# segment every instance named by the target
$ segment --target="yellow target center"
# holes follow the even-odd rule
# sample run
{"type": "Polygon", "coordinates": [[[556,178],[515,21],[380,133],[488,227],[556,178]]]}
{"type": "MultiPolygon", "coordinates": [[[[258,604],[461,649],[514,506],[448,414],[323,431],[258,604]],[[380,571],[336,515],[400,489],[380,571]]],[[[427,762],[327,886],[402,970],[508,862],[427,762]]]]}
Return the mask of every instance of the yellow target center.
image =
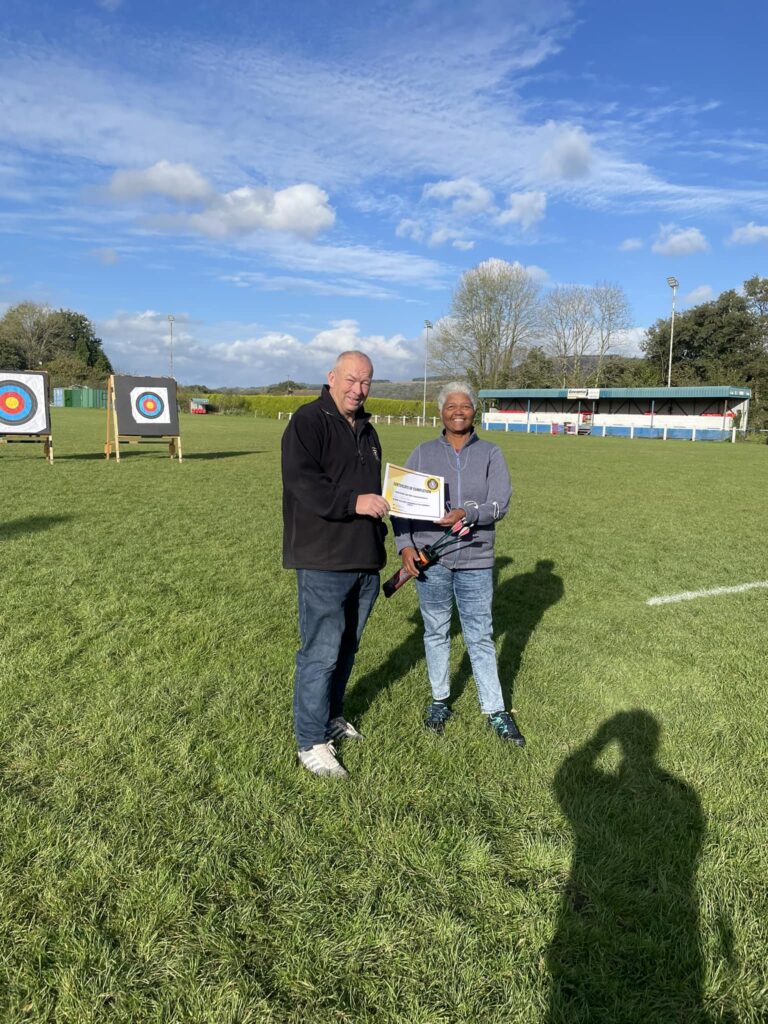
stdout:
{"type": "Polygon", "coordinates": [[[11,396],[7,399],[6,404],[9,409],[13,411],[17,410],[21,404],[18,398],[11,396]]]}

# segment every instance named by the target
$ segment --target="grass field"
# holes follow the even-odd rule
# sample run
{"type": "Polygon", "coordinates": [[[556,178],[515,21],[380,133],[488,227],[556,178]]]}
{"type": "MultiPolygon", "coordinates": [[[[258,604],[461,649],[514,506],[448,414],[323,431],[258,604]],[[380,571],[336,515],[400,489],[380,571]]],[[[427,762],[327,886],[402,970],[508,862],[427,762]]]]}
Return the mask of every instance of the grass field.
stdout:
{"type": "MultiPolygon", "coordinates": [[[[0,1022],[111,1022],[505,1024],[764,1022],[768,1020],[768,731],[765,708],[768,590],[651,607],[652,596],[768,579],[766,520],[768,447],[493,434],[509,461],[517,493],[498,532],[495,619],[501,670],[529,746],[507,750],[484,726],[460,637],[454,639],[455,716],[442,741],[420,727],[428,693],[414,587],[376,604],[348,695],[348,712],[367,740],[342,750],[350,781],[317,780],[295,766],[291,724],[291,676],[297,637],[294,577],[281,569],[279,442],[284,423],[250,418],[183,418],[185,463],[171,463],[158,446],[129,447],[120,466],[102,459],[104,412],[55,409],[56,463],[46,465],[36,445],[0,447],[2,600],[0,604],[0,931],[0,1022]]],[[[430,431],[381,427],[385,458],[399,463],[430,431]]]]}

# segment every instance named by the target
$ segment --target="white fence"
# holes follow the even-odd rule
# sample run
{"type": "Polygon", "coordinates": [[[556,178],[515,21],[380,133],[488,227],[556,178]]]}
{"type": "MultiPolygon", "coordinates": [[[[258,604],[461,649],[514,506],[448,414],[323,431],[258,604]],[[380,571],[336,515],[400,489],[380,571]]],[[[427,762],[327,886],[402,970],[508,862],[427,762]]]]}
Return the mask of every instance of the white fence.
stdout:
{"type": "MultiPolygon", "coordinates": [[[[438,422],[438,417],[414,417],[373,414],[371,418],[374,424],[385,423],[389,425],[393,424],[421,426],[430,426],[436,429],[438,422]]],[[[278,412],[277,416],[278,420],[285,419],[290,420],[293,414],[292,412],[278,412]]]]}

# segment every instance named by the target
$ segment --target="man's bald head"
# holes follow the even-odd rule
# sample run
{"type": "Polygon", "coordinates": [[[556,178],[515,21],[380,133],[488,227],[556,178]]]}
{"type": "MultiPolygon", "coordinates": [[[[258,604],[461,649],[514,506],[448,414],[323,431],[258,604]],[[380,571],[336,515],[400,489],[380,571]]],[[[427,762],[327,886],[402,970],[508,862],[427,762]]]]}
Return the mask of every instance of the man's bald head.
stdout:
{"type": "Polygon", "coordinates": [[[368,396],[373,376],[373,365],[369,357],[363,352],[351,350],[343,352],[338,356],[334,368],[328,373],[328,382],[330,393],[340,413],[352,422],[368,396]]]}
{"type": "Polygon", "coordinates": [[[348,360],[362,361],[368,364],[371,379],[373,375],[373,365],[371,360],[364,352],[357,350],[348,350],[339,354],[334,365],[333,371],[338,372],[341,364],[348,360]]]}

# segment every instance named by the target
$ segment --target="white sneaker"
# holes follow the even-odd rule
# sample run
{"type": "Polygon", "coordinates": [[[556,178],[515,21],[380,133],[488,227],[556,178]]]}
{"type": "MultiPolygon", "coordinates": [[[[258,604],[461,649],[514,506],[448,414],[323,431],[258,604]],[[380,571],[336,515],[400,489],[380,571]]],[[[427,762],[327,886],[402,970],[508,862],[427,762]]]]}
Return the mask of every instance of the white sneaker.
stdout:
{"type": "Polygon", "coordinates": [[[339,716],[331,720],[328,727],[328,731],[332,740],[337,741],[343,739],[363,740],[363,736],[352,724],[346,721],[343,717],[339,716]]]}
{"type": "Polygon", "coordinates": [[[332,742],[317,744],[306,750],[299,750],[298,755],[298,760],[308,770],[318,776],[329,776],[341,778],[348,778],[348,773],[338,761],[332,742]]]}

